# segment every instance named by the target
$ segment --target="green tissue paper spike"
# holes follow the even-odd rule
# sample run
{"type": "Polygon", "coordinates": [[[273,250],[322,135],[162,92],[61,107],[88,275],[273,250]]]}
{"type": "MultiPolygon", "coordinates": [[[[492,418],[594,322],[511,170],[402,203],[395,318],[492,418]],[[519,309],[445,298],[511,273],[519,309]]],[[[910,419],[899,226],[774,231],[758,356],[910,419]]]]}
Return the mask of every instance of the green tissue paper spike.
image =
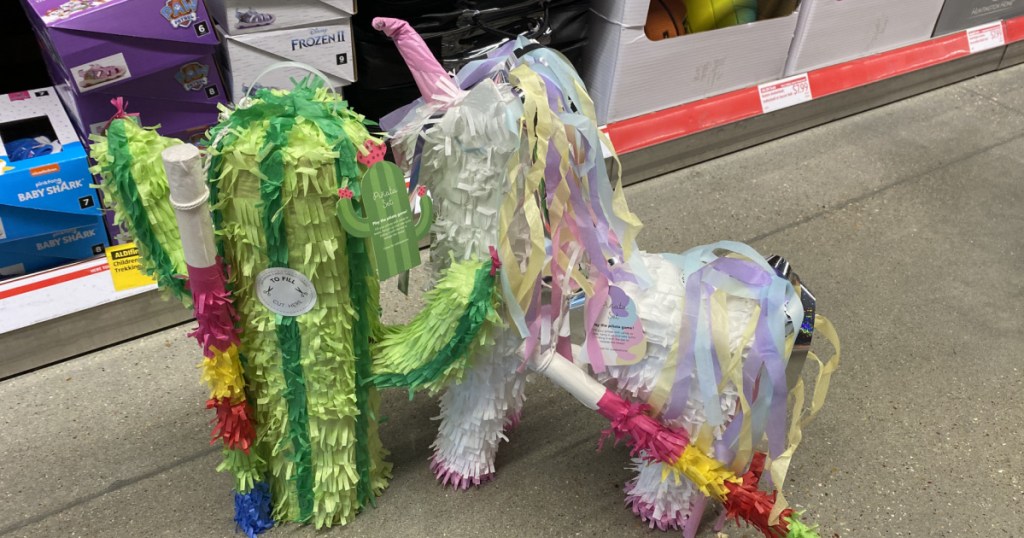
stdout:
{"type": "MultiPolygon", "coordinates": [[[[313,474],[306,387],[301,360],[302,335],[295,316],[277,316],[275,320],[278,344],[282,357],[282,365],[286,386],[284,393],[288,409],[288,435],[292,450],[291,458],[296,470],[293,478],[298,496],[299,512],[298,522],[309,522],[313,514],[313,474]]],[[[295,124],[295,119],[287,117],[272,118],[261,153],[263,157],[258,168],[262,176],[260,184],[260,204],[261,220],[267,243],[267,250],[270,267],[289,268],[289,256],[283,209],[284,159],[284,149],[289,143],[289,132],[295,124]]]]}
{"type": "MultiPolygon", "coordinates": [[[[370,486],[370,456],[368,435],[370,422],[375,419],[373,410],[369,405],[371,388],[368,384],[372,368],[372,359],[370,354],[371,326],[369,317],[361,312],[356,315],[353,327],[352,345],[356,358],[356,376],[355,380],[356,402],[359,412],[356,416],[355,432],[356,438],[355,464],[359,479],[357,486],[357,502],[360,507],[371,505],[376,506],[375,495],[370,486]]],[[[351,305],[365,305],[370,303],[369,288],[369,281],[373,278],[366,249],[365,240],[351,235],[348,239],[351,305]]]]}
{"type": "Polygon", "coordinates": [[[169,147],[181,144],[179,140],[160,136],[155,130],[142,128],[133,119],[115,119],[110,125],[105,136],[91,135],[90,155],[97,164],[89,170],[102,178],[99,188],[104,192],[106,201],[115,210],[115,224],[127,230],[139,248],[143,272],[156,280],[161,289],[168,291],[187,306],[191,305],[191,295],[185,284],[186,267],[175,215],[169,199],[169,190],[160,152],[169,147]]]}
{"type": "MultiPolygon", "coordinates": [[[[369,404],[376,399],[376,389],[369,384],[372,368],[372,358],[370,354],[370,343],[375,333],[379,332],[379,311],[365,309],[357,312],[352,328],[352,347],[356,357],[355,398],[358,411],[355,423],[356,446],[355,457],[356,468],[359,478],[357,485],[356,498],[359,507],[376,506],[375,496],[379,493],[371,487],[370,470],[371,466],[370,431],[376,421],[375,410],[369,404]]],[[[365,237],[370,233],[368,222],[365,235],[350,232],[347,240],[350,282],[350,305],[371,305],[371,292],[375,298],[379,296],[379,286],[374,278],[371,260],[368,254],[365,237]]],[[[338,204],[339,223],[345,228],[346,222],[342,217],[344,206],[348,211],[349,225],[356,225],[366,222],[357,215],[357,210],[348,198],[340,197],[338,204]]],[[[346,185],[358,174],[358,166],[343,164],[339,157],[337,168],[339,187],[346,185]]],[[[339,155],[355,157],[354,149],[345,144],[338,144],[339,155]]]]}

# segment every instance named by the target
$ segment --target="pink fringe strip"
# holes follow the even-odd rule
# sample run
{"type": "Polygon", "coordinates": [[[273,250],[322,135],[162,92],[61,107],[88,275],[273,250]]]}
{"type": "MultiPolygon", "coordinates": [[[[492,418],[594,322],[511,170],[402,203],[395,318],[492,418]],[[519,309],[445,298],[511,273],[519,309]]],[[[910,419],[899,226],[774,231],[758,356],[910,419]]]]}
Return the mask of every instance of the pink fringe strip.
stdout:
{"type": "Polygon", "coordinates": [[[507,417],[504,429],[505,432],[510,432],[516,430],[519,426],[522,419],[522,411],[514,412],[507,417]]]}
{"type": "Polygon", "coordinates": [[[223,263],[219,258],[215,265],[205,268],[188,267],[189,284],[193,297],[195,318],[199,326],[188,335],[194,337],[203,348],[204,357],[213,357],[211,347],[223,351],[227,350],[231,344],[240,345],[238,336],[240,329],[236,328],[237,314],[232,304],[232,298],[226,287],[225,272],[223,263]]]}
{"type": "Polygon", "coordinates": [[[598,403],[598,412],[611,422],[610,427],[603,431],[599,444],[599,451],[607,437],[614,437],[616,443],[625,439],[631,449],[631,455],[671,464],[676,462],[689,442],[688,434],[685,430],[668,428],[647,414],[651,408],[647,403],[628,402],[612,391],[607,391],[598,403]]]}

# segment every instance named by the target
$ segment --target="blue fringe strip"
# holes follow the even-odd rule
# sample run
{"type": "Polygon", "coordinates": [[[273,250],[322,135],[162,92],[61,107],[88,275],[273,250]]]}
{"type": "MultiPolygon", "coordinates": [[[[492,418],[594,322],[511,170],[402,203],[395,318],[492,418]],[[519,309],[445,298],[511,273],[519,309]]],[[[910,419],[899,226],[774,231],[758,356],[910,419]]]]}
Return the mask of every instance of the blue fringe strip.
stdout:
{"type": "Polygon", "coordinates": [[[235,520],[238,528],[250,538],[254,538],[259,534],[273,527],[275,523],[271,515],[271,497],[268,484],[264,482],[257,482],[249,492],[244,494],[235,492],[235,520]]]}

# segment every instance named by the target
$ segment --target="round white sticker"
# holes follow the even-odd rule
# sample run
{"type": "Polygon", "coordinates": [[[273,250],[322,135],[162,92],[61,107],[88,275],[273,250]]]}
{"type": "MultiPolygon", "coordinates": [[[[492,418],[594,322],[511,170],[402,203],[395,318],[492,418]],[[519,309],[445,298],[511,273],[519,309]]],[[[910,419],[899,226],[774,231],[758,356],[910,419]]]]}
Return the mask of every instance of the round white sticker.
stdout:
{"type": "Polygon", "coordinates": [[[257,296],[262,304],[274,313],[285,316],[296,316],[309,312],[316,303],[316,292],[312,283],[306,276],[294,270],[286,268],[269,268],[259,273],[256,280],[257,296]]]}

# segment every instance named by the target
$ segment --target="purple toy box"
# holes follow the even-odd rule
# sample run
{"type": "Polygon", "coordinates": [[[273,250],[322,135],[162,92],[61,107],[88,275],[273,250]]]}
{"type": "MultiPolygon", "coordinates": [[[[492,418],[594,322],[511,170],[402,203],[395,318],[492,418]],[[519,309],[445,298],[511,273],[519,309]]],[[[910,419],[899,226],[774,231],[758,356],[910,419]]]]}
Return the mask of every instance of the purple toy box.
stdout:
{"type": "Polygon", "coordinates": [[[128,112],[138,114],[144,125],[160,125],[161,134],[187,137],[216,122],[218,103],[225,103],[225,90],[214,57],[218,41],[202,0],[22,0],[44,49],[51,76],[78,129],[83,136],[101,131],[118,109],[110,103],[115,97],[123,97],[128,112]]]}
{"type": "Polygon", "coordinates": [[[129,114],[138,114],[143,125],[159,125],[161,134],[189,141],[193,131],[202,132],[217,121],[217,104],[225,102],[223,83],[213,56],[206,56],[166,70],[152,73],[141,78],[128,80],[120,84],[102,88],[86,93],[77,93],[67,84],[60,84],[58,91],[64,101],[69,102],[73,99],[76,105],[71,113],[84,135],[102,133],[118,108],[112,101],[122,96],[124,109],[129,114]]]}

